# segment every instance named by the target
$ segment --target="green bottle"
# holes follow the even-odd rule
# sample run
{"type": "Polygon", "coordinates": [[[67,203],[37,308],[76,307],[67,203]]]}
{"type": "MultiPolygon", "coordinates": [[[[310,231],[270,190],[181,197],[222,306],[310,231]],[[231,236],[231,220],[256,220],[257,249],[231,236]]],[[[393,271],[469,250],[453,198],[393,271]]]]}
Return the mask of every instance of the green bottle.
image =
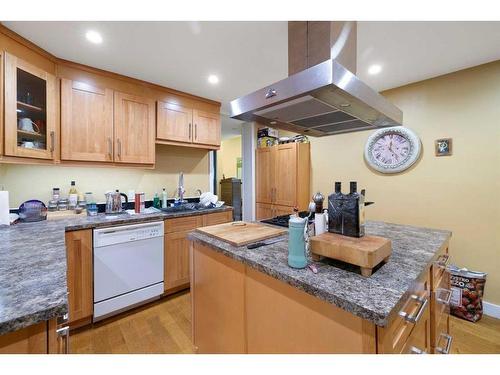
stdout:
{"type": "Polygon", "coordinates": [[[157,209],[161,208],[160,197],[159,199],[158,193],[155,193],[155,195],[153,201],[153,207],[155,208],[159,208],[157,209]]]}

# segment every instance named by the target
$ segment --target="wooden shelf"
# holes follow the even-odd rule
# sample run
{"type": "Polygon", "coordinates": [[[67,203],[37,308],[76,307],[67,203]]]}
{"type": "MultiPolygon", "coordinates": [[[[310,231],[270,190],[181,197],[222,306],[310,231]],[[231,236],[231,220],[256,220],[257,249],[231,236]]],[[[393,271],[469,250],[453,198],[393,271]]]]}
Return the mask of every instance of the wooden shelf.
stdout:
{"type": "Polygon", "coordinates": [[[44,111],[44,108],[39,107],[28,104],[23,102],[17,101],[17,105],[20,109],[21,108],[28,110],[42,112],[44,111]]]}
{"type": "Polygon", "coordinates": [[[46,137],[46,135],[39,133],[34,132],[30,132],[18,129],[17,131],[18,135],[20,135],[31,138],[36,139],[45,139],[46,137]]]}

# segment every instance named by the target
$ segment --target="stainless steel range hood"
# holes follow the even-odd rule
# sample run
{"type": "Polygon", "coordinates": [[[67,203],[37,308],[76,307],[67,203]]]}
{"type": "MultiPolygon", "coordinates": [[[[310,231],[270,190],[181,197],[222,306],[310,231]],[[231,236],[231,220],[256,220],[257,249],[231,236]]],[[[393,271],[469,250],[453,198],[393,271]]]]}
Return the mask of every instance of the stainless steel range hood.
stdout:
{"type": "Polygon", "coordinates": [[[402,111],[361,81],[345,65],[355,72],[356,60],[356,28],[354,22],[290,22],[289,27],[289,77],[231,102],[231,117],[245,121],[253,121],[266,125],[312,136],[322,136],[390,126],[402,125],[402,111]]]}

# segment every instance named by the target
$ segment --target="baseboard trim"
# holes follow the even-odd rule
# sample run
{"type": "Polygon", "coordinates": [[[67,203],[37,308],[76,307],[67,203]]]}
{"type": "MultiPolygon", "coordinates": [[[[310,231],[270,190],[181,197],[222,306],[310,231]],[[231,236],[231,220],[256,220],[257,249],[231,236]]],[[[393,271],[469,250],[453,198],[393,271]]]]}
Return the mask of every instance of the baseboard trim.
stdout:
{"type": "Polygon", "coordinates": [[[500,305],[494,304],[489,302],[483,301],[483,312],[484,314],[495,318],[500,319],[500,305]]]}

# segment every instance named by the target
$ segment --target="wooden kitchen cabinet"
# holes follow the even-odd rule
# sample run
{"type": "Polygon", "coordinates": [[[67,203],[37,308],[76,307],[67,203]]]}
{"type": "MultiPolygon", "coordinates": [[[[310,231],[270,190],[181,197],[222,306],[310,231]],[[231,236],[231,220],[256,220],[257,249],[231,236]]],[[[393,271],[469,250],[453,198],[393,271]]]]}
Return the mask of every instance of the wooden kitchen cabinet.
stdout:
{"type": "MultiPolygon", "coordinates": [[[[272,210],[273,216],[287,214],[293,212],[293,208],[297,207],[302,211],[307,209],[310,199],[310,145],[305,143],[290,143],[256,149],[256,204],[264,203],[273,205],[272,210]]],[[[257,206],[255,210],[263,213],[262,208],[257,206]]]]}
{"type": "Polygon", "coordinates": [[[113,93],[111,89],[96,87],[83,83],[62,78],[61,85],[61,159],[79,161],[96,161],[109,162],[113,161],[113,146],[114,142],[113,125],[113,93]]]}
{"type": "Polygon", "coordinates": [[[85,230],[66,232],[65,238],[66,242],[67,268],[68,299],[69,307],[69,320],[70,324],[84,320],[89,321],[93,313],[93,250],[92,229],[85,230]]]}
{"type": "Polygon", "coordinates": [[[155,164],[155,104],[153,100],[139,96],[127,94],[119,92],[114,92],[114,133],[115,137],[114,152],[114,161],[118,163],[151,164],[155,164]]]}
{"type": "Polygon", "coordinates": [[[220,145],[220,137],[221,129],[219,113],[203,111],[172,103],[159,101],[157,103],[157,133],[156,137],[158,143],[164,143],[176,145],[217,149],[220,145]]]}
{"type": "Polygon", "coordinates": [[[157,139],[168,141],[180,142],[184,142],[188,143],[192,142],[192,136],[193,126],[192,122],[193,110],[189,108],[180,105],[158,101],[157,114],[157,139]]]}
{"type": "Polygon", "coordinates": [[[200,144],[216,146],[220,146],[221,127],[220,118],[220,114],[216,113],[209,112],[197,110],[193,110],[193,122],[194,126],[193,135],[193,143],[200,144]]]}
{"type": "Polygon", "coordinates": [[[68,354],[69,344],[69,339],[67,327],[63,327],[58,323],[58,319],[56,318],[47,321],[43,321],[21,329],[0,336],[0,354],[68,354]]]}
{"type": "Polygon", "coordinates": [[[209,214],[166,219],[164,223],[164,228],[165,232],[164,239],[164,289],[166,294],[170,294],[189,287],[190,280],[189,251],[189,241],[187,238],[189,232],[195,229],[203,226],[214,225],[232,221],[232,210],[214,213],[209,214]]]}
{"type": "Polygon", "coordinates": [[[277,215],[274,215],[273,207],[271,204],[265,203],[256,203],[256,220],[268,219],[273,217],[277,215]]]}
{"type": "Polygon", "coordinates": [[[57,128],[57,85],[55,76],[9,53],[4,53],[4,154],[8,156],[52,160],[56,159],[56,148],[58,135],[57,128]]]}

